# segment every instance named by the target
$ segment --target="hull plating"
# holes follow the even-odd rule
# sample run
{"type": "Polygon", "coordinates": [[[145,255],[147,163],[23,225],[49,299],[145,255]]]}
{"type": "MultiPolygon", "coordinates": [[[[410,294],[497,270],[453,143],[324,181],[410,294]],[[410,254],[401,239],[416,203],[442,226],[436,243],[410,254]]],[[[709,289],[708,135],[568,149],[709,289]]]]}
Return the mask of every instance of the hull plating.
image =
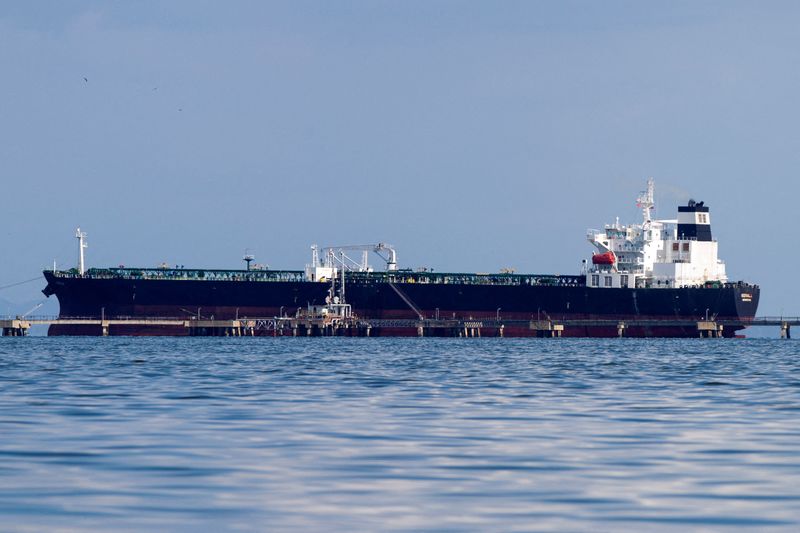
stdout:
{"type": "MultiPolygon", "coordinates": [[[[648,320],[701,319],[706,316],[734,320],[746,320],[755,316],[759,294],[758,287],[746,285],[728,285],[716,288],[624,289],[589,288],[584,286],[558,286],[397,283],[396,287],[428,318],[487,320],[575,319],[648,320]]],[[[220,320],[249,317],[293,316],[310,305],[323,305],[329,289],[328,283],[287,281],[283,282],[128,279],[120,278],[59,277],[45,271],[48,284],[44,292],[58,297],[61,317],[164,317],[177,318],[200,317],[220,320]]],[[[346,286],[346,297],[358,317],[366,319],[414,319],[418,316],[388,283],[352,282],[346,286]]],[[[624,332],[626,337],[697,337],[697,329],[671,326],[655,326],[644,328],[631,327],[624,332]]],[[[184,328],[120,326],[109,329],[110,335],[186,335],[184,328]]],[[[617,337],[615,327],[568,327],[562,336],[617,337]]],[[[49,335],[100,335],[100,328],[61,325],[50,327],[49,335]]],[[[373,336],[417,335],[414,328],[374,328],[373,336]]],[[[536,336],[537,332],[527,328],[507,327],[503,336],[536,336]]],[[[499,330],[481,327],[480,336],[497,336],[499,330]]],[[[735,329],[724,331],[724,336],[734,336],[735,329]]],[[[430,335],[451,335],[445,330],[430,335]]]]}

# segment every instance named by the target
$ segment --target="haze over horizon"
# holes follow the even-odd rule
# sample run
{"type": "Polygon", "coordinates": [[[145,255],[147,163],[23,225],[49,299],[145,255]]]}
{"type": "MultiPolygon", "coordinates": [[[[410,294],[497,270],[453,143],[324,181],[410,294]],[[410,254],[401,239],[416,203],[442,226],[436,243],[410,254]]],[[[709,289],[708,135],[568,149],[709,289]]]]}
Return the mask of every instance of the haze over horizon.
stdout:
{"type": "MultiPolygon", "coordinates": [[[[759,315],[800,314],[800,289],[795,282],[798,181],[794,177],[800,161],[800,34],[800,4],[789,2],[455,2],[206,2],[208,1],[9,3],[0,6],[0,158],[3,162],[1,287],[33,278],[45,267],[75,265],[77,225],[88,233],[87,266],[155,266],[162,262],[197,267],[239,268],[245,248],[273,268],[301,269],[309,259],[309,245],[389,242],[396,246],[401,267],[429,266],[437,270],[491,272],[510,266],[521,272],[573,274],[592,251],[585,230],[615,221],[640,222],[635,200],[650,175],[656,179],[657,217],[674,218],[677,205],[693,197],[711,207],[712,228],[730,277],[762,285],[759,315]]],[[[42,300],[43,280],[0,290],[0,300],[27,302],[42,300]]]]}

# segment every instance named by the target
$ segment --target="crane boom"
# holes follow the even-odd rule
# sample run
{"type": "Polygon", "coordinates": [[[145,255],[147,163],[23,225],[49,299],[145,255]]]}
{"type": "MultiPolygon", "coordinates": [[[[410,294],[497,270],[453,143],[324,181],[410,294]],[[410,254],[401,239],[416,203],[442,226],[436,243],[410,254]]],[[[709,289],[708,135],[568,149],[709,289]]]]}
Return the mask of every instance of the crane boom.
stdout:
{"type": "Polygon", "coordinates": [[[396,250],[391,245],[381,242],[374,244],[346,245],[325,247],[321,249],[325,266],[332,267],[336,261],[344,268],[349,270],[370,271],[371,269],[368,262],[368,253],[372,252],[379,256],[386,264],[386,271],[392,271],[397,269],[396,250]],[[344,251],[358,251],[362,252],[362,256],[359,262],[348,256],[344,251]]]}

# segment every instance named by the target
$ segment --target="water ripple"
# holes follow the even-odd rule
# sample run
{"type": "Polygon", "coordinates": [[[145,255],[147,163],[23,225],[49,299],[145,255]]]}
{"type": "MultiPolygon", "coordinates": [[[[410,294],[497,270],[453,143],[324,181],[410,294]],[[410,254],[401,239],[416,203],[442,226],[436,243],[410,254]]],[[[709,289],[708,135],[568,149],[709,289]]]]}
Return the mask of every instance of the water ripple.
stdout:
{"type": "Polygon", "coordinates": [[[745,529],[784,531],[800,530],[800,345],[796,341],[512,339],[223,339],[30,338],[0,340],[0,511],[9,530],[322,530],[467,531],[634,530],[663,531],[745,529]]]}

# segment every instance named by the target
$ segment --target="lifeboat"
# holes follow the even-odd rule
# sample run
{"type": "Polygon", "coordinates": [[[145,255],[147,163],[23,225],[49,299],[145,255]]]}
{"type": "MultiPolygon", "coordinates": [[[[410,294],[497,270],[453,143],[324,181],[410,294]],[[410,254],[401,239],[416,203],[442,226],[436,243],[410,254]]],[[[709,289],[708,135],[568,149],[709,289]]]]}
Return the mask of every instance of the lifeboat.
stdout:
{"type": "Polygon", "coordinates": [[[616,261],[616,255],[611,251],[600,254],[593,254],[592,259],[592,263],[595,265],[613,265],[616,261]]]}

